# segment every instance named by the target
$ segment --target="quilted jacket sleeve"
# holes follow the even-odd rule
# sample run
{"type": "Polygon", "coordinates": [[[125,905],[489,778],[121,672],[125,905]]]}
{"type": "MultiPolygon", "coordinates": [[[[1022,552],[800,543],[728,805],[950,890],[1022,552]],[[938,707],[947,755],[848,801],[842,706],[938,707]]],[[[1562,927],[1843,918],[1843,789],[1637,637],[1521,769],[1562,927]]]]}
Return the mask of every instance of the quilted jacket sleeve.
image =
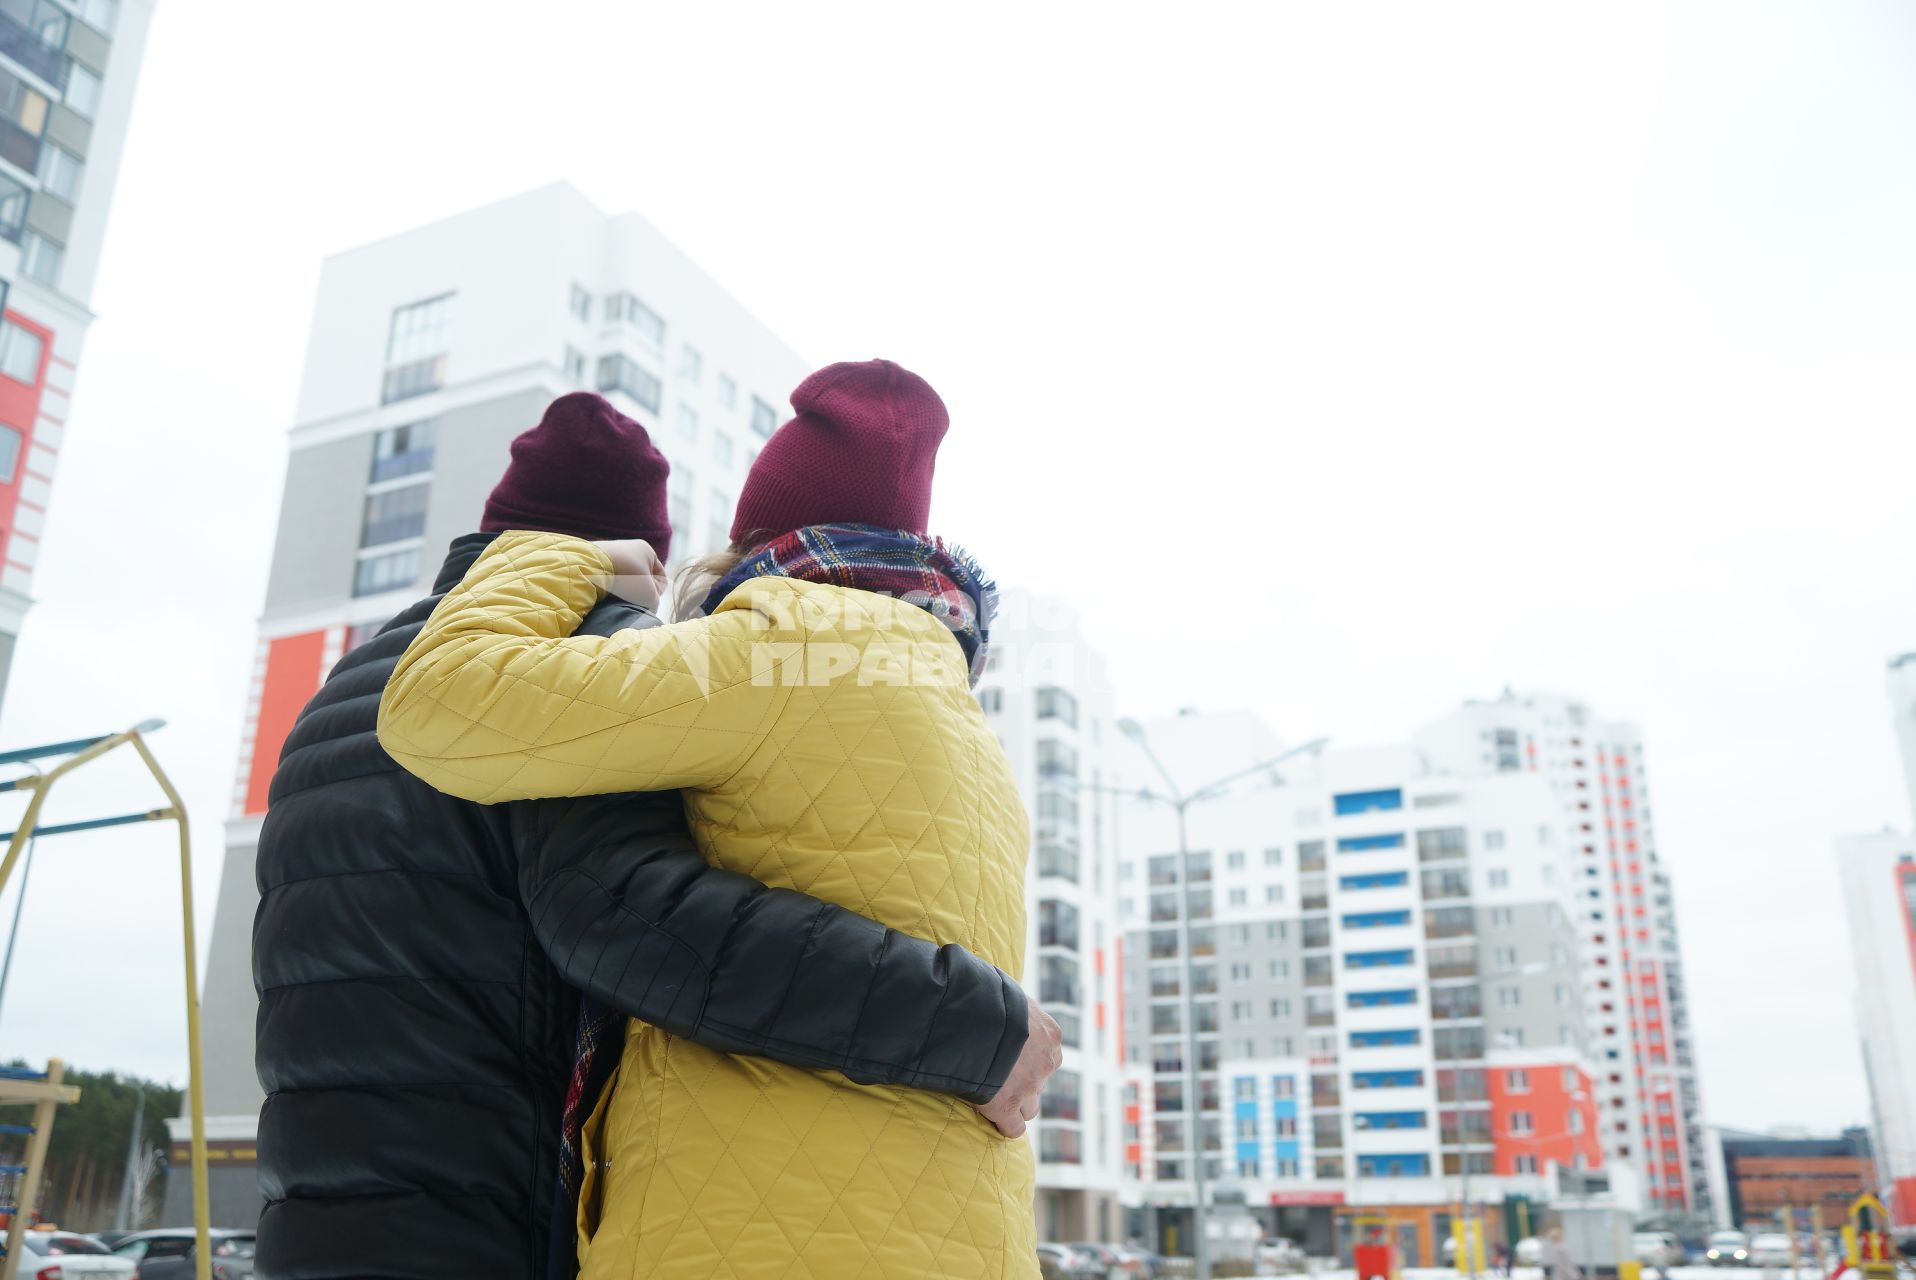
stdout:
{"type": "Polygon", "coordinates": [[[690,841],[676,797],[660,795],[549,801],[514,807],[514,841],[521,854],[521,888],[537,938],[567,981],[614,1009],[723,1052],[768,1057],[797,1066],[836,1069],[858,1083],[887,1084],[951,1094],[974,1103],[987,1102],[1000,1090],[1028,1037],[1026,996],[1013,980],[959,946],[941,946],[898,932],[844,908],[709,866],[690,841]]]}
{"type": "Polygon", "coordinates": [[[775,666],[792,659],[804,640],[796,625],[746,608],[721,611],[706,618],[608,636],[572,634],[603,593],[612,565],[600,548],[579,539],[544,533],[509,533],[498,538],[440,604],[402,658],[382,697],[378,725],[379,742],[403,767],[445,793],[479,802],[711,786],[732,775],[759,743],[790,692],[775,666]]]}

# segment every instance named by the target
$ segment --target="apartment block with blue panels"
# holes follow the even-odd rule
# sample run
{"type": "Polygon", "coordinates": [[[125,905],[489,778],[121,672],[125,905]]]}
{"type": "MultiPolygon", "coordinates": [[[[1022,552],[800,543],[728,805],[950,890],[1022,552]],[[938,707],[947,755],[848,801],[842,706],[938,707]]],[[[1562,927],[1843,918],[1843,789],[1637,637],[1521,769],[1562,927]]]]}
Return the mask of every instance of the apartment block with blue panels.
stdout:
{"type": "Polygon", "coordinates": [[[1301,1060],[1238,1060],[1223,1064],[1230,1086],[1235,1173],[1238,1178],[1277,1181],[1309,1177],[1309,1066],[1301,1060]]]}

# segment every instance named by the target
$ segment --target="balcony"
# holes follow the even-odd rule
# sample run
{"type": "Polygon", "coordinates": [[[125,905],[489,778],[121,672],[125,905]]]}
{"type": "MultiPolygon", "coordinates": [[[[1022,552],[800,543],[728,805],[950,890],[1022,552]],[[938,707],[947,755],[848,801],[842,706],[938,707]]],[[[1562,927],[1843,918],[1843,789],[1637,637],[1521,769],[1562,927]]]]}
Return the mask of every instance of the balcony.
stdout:
{"type": "Polygon", "coordinates": [[[1063,879],[1074,884],[1078,882],[1079,872],[1079,856],[1075,848],[1056,843],[1043,843],[1039,845],[1037,861],[1039,875],[1063,879]]]}
{"type": "Polygon", "coordinates": [[[21,3],[17,1],[0,9],[0,51],[51,84],[60,84],[67,30],[67,23],[61,11],[50,4],[21,3]],[[37,32],[9,10],[36,10],[40,28],[37,32]]]}
{"type": "MultiPolygon", "coordinates": [[[[0,117],[0,157],[29,173],[37,173],[42,147],[42,138],[29,132],[13,121],[0,117]]],[[[17,231],[13,239],[18,239],[17,231]]]]}

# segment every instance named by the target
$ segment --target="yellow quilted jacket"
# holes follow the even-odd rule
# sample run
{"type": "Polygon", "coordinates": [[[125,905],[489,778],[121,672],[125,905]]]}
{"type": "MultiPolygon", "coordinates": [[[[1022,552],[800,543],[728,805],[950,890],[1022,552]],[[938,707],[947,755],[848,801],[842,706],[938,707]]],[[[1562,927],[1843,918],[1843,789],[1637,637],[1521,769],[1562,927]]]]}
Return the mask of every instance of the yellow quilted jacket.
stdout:
{"type": "MultiPolygon", "coordinates": [[[[782,578],[749,580],[705,619],[606,637],[571,637],[611,569],[599,548],[561,535],[510,533],[500,537],[442,603],[402,659],[381,703],[379,740],[405,767],[443,791],[481,802],[683,787],[694,836],[714,864],[843,905],[924,939],[959,944],[1011,974],[1022,970],[1026,818],[1006,759],[968,689],[965,658],[947,628],[921,608],[876,594],[782,578]]],[[[633,1021],[614,1089],[595,1125],[602,1209],[581,1242],[585,1280],[723,1277],[893,1280],[1037,1277],[1030,1143],[1006,1140],[968,1105],[943,1095],[855,1084],[838,1074],[718,1054],[633,1021]]]]}

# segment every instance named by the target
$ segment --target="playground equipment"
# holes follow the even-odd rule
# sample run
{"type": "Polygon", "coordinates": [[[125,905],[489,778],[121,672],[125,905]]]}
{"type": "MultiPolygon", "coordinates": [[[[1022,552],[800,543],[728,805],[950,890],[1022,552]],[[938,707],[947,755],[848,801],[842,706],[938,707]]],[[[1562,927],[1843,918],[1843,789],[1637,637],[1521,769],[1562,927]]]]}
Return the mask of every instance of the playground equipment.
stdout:
{"type": "Polygon", "coordinates": [[[1455,1269],[1460,1273],[1476,1276],[1485,1272],[1485,1259],[1483,1223],[1480,1219],[1468,1217],[1466,1206],[1453,1206],[1452,1221],[1452,1233],[1455,1269]]]}
{"type": "MultiPolygon", "coordinates": [[[[189,1070],[188,1097],[190,1121],[196,1280],[212,1280],[200,1028],[189,824],[182,799],[143,738],[163,726],[164,720],[147,720],[123,732],[0,753],[0,765],[23,765],[62,756],[50,769],[0,783],[0,792],[25,791],[31,795],[19,827],[2,838],[8,842],[0,867],[0,891],[4,889],[24,848],[33,838],[152,821],[175,820],[179,837],[189,1070]],[[60,777],[122,746],[132,746],[168,801],[165,807],[111,817],[41,826],[38,821],[48,792],[60,777]]],[[[9,1224],[4,1260],[0,1260],[0,1280],[15,1280],[23,1251],[21,1237],[29,1221],[56,1103],[77,1101],[78,1091],[61,1085],[55,1072],[61,1064],[54,1062],[46,1079],[0,1081],[0,1101],[14,1100],[8,1092],[31,1086],[72,1095],[34,1099],[42,1106],[28,1140],[28,1159],[18,1170],[19,1187],[11,1202],[19,1206],[9,1224]]]]}
{"type": "Polygon", "coordinates": [[[1897,1244],[1887,1229],[1890,1219],[1887,1209],[1875,1195],[1864,1194],[1851,1203],[1848,1222],[1843,1229],[1845,1263],[1834,1274],[1854,1268],[1867,1280],[1894,1280],[1898,1263],[1897,1244]]]}
{"type": "Polygon", "coordinates": [[[32,1124],[0,1124],[0,1134],[27,1137],[24,1164],[0,1166],[0,1211],[7,1220],[6,1244],[0,1256],[0,1276],[13,1280],[17,1272],[21,1235],[31,1222],[57,1106],[78,1101],[80,1090],[63,1084],[64,1064],[55,1058],[44,1072],[15,1068],[0,1068],[0,1106],[34,1105],[32,1124]]]}
{"type": "Polygon", "coordinates": [[[1401,1280],[1392,1237],[1392,1222],[1388,1217],[1379,1215],[1364,1215],[1352,1218],[1353,1237],[1352,1258],[1357,1280],[1401,1280]]]}

